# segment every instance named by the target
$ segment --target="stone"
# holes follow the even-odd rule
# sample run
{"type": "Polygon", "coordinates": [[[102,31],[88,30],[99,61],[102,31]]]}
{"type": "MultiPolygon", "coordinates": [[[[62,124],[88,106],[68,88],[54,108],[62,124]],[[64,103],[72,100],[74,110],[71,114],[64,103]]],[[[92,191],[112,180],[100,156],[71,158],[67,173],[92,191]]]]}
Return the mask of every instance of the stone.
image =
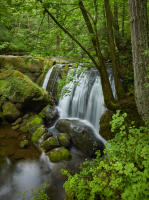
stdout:
{"type": "Polygon", "coordinates": [[[67,147],[69,147],[70,143],[70,136],[66,133],[58,133],[57,135],[60,145],[67,147]]]}
{"type": "Polygon", "coordinates": [[[48,105],[44,108],[43,109],[40,113],[39,115],[43,118],[46,124],[46,125],[51,126],[53,125],[58,118],[59,116],[57,108],[54,106],[48,105]]]}
{"type": "Polygon", "coordinates": [[[20,148],[25,148],[29,145],[29,141],[25,139],[26,140],[21,141],[20,146],[20,148]]]}
{"type": "Polygon", "coordinates": [[[56,147],[59,147],[60,145],[58,139],[55,137],[51,137],[47,139],[48,140],[43,141],[42,146],[46,152],[47,151],[48,151],[56,147]]]}
{"type": "Polygon", "coordinates": [[[28,111],[39,111],[49,103],[53,104],[52,103],[52,101],[50,97],[46,91],[33,82],[32,82],[30,78],[24,75],[20,72],[15,70],[8,70],[1,73],[0,74],[0,88],[1,100],[3,100],[2,104],[8,99],[11,103],[19,105],[20,110],[23,111],[27,112],[28,111]]]}
{"type": "Polygon", "coordinates": [[[37,143],[42,136],[43,134],[44,136],[45,130],[46,132],[44,125],[42,125],[33,133],[32,138],[32,142],[33,142],[37,143]]]}
{"type": "Polygon", "coordinates": [[[57,127],[58,131],[63,132],[69,134],[69,135],[74,146],[78,148],[81,151],[86,154],[86,155],[91,157],[94,156],[96,151],[99,150],[100,150],[102,156],[103,155],[103,151],[105,147],[103,143],[95,134],[92,128],[88,126],[84,123],[78,120],[60,119],[56,124],[56,129],[57,127]]]}
{"type": "Polygon", "coordinates": [[[3,115],[5,118],[7,120],[11,122],[15,120],[19,117],[21,113],[20,112],[16,107],[15,104],[12,103],[8,101],[7,102],[6,101],[2,107],[3,115]]]}
{"type": "Polygon", "coordinates": [[[48,151],[48,155],[51,161],[54,162],[59,162],[63,160],[66,160],[67,161],[71,159],[71,155],[69,151],[69,150],[64,147],[61,147],[53,149],[49,152],[48,151]]]}
{"type": "Polygon", "coordinates": [[[31,116],[27,119],[24,119],[22,124],[20,126],[20,130],[25,133],[27,133],[27,132],[32,134],[43,124],[43,120],[40,116],[36,114],[36,115],[31,116]]]}
{"type": "Polygon", "coordinates": [[[49,131],[48,131],[44,134],[43,139],[46,140],[50,137],[53,136],[53,133],[49,131]]]}

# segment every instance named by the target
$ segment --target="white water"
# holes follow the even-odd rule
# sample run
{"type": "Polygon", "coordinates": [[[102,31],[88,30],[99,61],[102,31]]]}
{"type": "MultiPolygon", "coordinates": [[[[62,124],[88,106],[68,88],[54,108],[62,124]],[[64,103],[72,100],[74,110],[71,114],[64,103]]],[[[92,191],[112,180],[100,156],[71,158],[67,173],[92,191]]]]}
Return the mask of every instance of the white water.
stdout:
{"type": "Polygon", "coordinates": [[[43,83],[42,88],[46,90],[50,76],[53,69],[53,67],[51,67],[46,75],[43,83]]]}
{"type": "MultiPolygon", "coordinates": [[[[103,113],[105,112],[106,108],[104,105],[104,101],[102,89],[101,82],[98,72],[96,69],[90,69],[90,71],[86,71],[82,72],[79,76],[80,77],[79,84],[80,85],[75,85],[71,82],[67,85],[65,86],[71,91],[69,96],[64,96],[59,102],[58,109],[60,113],[60,118],[78,118],[86,120],[93,125],[96,130],[97,134],[99,134],[99,120],[103,113]]],[[[114,82],[112,74],[110,70],[109,71],[109,78],[112,88],[114,92],[114,96],[116,95],[115,92],[114,82]]]]}

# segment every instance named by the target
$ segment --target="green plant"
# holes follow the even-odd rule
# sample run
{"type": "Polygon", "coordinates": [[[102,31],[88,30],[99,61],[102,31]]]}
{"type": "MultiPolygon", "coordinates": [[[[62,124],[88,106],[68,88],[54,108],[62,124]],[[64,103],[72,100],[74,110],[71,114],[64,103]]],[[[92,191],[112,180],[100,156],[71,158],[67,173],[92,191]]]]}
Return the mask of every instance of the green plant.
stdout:
{"type": "Polygon", "coordinates": [[[132,124],[126,124],[125,119],[128,115],[125,113],[121,115],[119,110],[114,116],[113,114],[113,119],[111,123],[112,127],[112,131],[116,131],[117,133],[113,139],[107,142],[106,147],[105,154],[105,158],[101,159],[99,152],[97,152],[97,157],[90,161],[86,161],[81,168],[79,173],[72,175],[64,170],[63,173],[67,175],[68,179],[64,184],[64,188],[69,199],[87,200],[86,199],[92,200],[96,199],[107,200],[141,200],[139,199],[148,200],[149,198],[149,189],[148,185],[149,179],[149,127],[143,127],[137,128],[132,124]]]}
{"type": "MultiPolygon", "coordinates": [[[[45,185],[43,187],[35,188],[32,189],[32,194],[31,192],[32,198],[31,196],[30,200],[50,200],[50,199],[46,193],[47,184],[43,184],[45,185]]],[[[27,200],[26,194],[30,191],[27,191],[23,193],[23,195],[22,200],[27,200]]],[[[20,196],[20,194],[17,195],[20,196]]]]}

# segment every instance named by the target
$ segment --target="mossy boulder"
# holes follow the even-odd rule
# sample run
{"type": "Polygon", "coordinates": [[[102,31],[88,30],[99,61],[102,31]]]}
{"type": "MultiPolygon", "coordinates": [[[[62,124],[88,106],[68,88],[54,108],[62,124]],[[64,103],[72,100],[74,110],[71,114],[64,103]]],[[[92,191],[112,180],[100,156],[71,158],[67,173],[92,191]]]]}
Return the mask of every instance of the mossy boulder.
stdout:
{"type": "Polygon", "coordinates": [[[112,132],[111,131],[111,126],[110,122],[112,119],[112,115],[115,113],[112,111],[108,110],[101,116],[100,121],[100,131],[99,131],[101,136],[105,139],[108,140],[113,138],[115,134],[112,132]]]}
{"type": "Polygon", "coordinates": [[[70,145],[70,136],[66,133],[58,133],[58,135],[57,135],[60,145],[67,147],[70,145]]]}
{"type": "Polygon", "coordinates": [[[56,118],[57,120],[59,116],[58,111],[56,107],[56,106],[47,105],[44,109],[43,107],[43,110],[38,114],[45,120],[43,121],[47,124],[45,125],[52,126],[53,125],[56,120],[56,118]]]}
{"type": "Polygon", "coordinates": [[[89,126],[81,121],[77,120],[63,119],[59,119],[56,124],[56,126],[57,130],[63,133],[67,133],[70,137],[73,145],[86,155],[90,157],[94,156],[96,151],[100,149],[101,155],[103,155],[103,151],[105,147],[102,141],[96,135],[93,129],[89,126]]]}
{"type": "Polygon", "coordinates": [[[0,58],[0,67],[1,71],[3,69],[7,70],[8,69],[12,69],[17,70],[24,74],[28,76],[34,81],[36,81],[44,70],[45,70],[45,66],[50,65],[48,66],[52,66],[54,61],[50,59],[42,58],[36,58],[24,56],[5,56],[1,55],[0,58]]]}
{"type": "Polygon", "coordinates": [[[42,143],[42,147],[43,147],[45,151],[48,151],[56,147],[59,147],[60,145],[58,139],[55,137],[51,137],[49,138],[42,143]]]}
{"type": "Polygon", "coordinates": [[[0,74],[0,92],[1,96],[0,98],[2,102],[2,104],[7,100],[15,104],[19,104],[22,110],[26,111],[30,110],[35,111],[39,111],[45,106],[49,103],[53,102],[52,101],[50,97],[46,91],[38,86],[38,85],[32,82],[30,78],[24,75],[20,72],[15,70],[8,70],[1,73],[0,74]]]}
{"type": "MultiPolygon", "coordinates": [[[[125,96],[127,97],[119,101],[119,104],[117,109],[121,111],[121,113],[127,113],[126,123],[130,125],[133,120],[135,122],[135,126],[138,127],[143,126],[141,125],[145,125],[144,124],[139,114],[138,113],[135,101],[134,96],[125,96]]],[[[116,111],[107,110],[101,117],[100,120],[100,128],[99,132],[102,137],[103,137],[107,140],[111,139],[115,136],[116,132],[112,133],[111,131],[111,127],[110,122],[112,119],[112,115],[116,113],[116,111]]]]}
{"type": "Polygon", "coordinates": [[[16,108],[15,104],[12,103],[8,101],[4,103],[2,107],[3,115],[8,121],[13,121],[17,119],[20,115],[21,114],[19,110],[16,108]]]}
{"type": "Polygon", "coordinates": [[[42,125],[38,128],[37,129],[33,134],[32,137],[32,142],[33,142],[37,143],[42,136],[42,134],[43,136],[46,131],[44,125],[42,125]]]}
{"type": "Polygon", "coordinates": [[[43,120],[40,116],[36,114],[36,115],[31,116],[27,119],[24,119],[22,124],[20,125],[20,129],[21,131],[26,133],[27,132],[32,134],[33,133],[42,125],[43,121],[43,120]]]}
{"type": "Polygon", "coordinates": [[[29,142],[26,138],[24,141],[23,139],[20,143],[20,148],[26,148],[29,144],[29,142]]]}
{"type": "Polygon", "coordinates": [[[67,160],[66,161],[71,159],[71,155],[69,151],[69,150],[64,147],[61,147],[53,149],[49,152],[48,151],[48,155],[51,161],[54,162],[59,162],[63,160],[67,160]]]}

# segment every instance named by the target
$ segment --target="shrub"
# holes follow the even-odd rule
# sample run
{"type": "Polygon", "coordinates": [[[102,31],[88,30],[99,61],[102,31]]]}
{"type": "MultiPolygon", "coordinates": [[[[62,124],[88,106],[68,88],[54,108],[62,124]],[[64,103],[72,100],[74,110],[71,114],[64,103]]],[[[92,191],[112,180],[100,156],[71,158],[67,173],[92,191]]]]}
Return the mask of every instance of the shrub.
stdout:
{"type": "Polygon", "coordinates": [[[128,115],[125,113],[121,115],[119,110],[115,115],[113,115],[113,119],[111,123],[112,127],[112,132],[116,130],[117,134],[116,134],[114,139],[108,141],[106,145],[105,158],[101,159],[99,152],[97,152],[97,157],[90,161],[86,161],[81,168],[79,173],[72,175],[67,171],[64,170],[63,173],[67,175],[68,179],[64,184],[64,186],[68,199],[87,200],[85,199],[92,200],[96,199],[107,200],[141,200],[149,200],[149,189],[148,185],[149,179],[149,127],[144,127],[136,128],[133,124],[135,123],[127,124],[125,123],[125,119],[128,115]]]}

